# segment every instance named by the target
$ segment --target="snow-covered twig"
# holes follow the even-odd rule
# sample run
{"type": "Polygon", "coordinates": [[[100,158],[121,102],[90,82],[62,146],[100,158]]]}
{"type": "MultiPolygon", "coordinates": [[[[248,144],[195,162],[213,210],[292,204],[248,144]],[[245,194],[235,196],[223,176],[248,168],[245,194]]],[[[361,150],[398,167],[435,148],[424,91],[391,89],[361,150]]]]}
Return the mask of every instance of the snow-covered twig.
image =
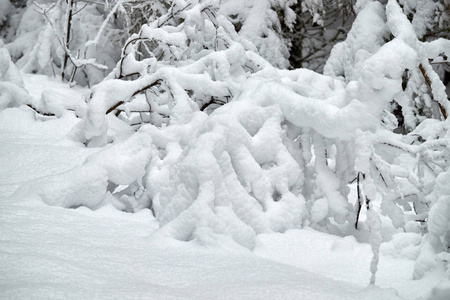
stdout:
{"type": "Polygon", "coordinates": [[[95,36],[94,40],[90,40],[85,43],[85,46],[88,47],[94,45],[94,47],[98,43],[101,36],[111,18],[115,15],[117,10],[122,6],[123,6],[123,2],[127,0],[119,0],[110,11],[100,27],[98,31],[96,36],[95,36]]]}
{"type": "MultiPolygon", "coordinates": [[[[65,55],[63,61],[70,60],[75,68],[79,68],[87,65],[91,65],[97,68],[106,70],[108,67],[104,65],[97,63],[94,58],[88,59],[81,59],[73,57],[68,47],[69,35],[67,35],[66,43],[64,40],[57,28],[57,27],[51,17],[49,17],[48,12],[56,6],[52,5],[48,7],[42,6],[35,2],[34,4],[40,9],[36,11],[42,14],[48,21],[54,32],[58,42],[64,51],[65,55]]],[[[64,79],[65,65],[67,64],[63,64],[62,72],[62,76],[64,79]]],[[[73,80],[73,75],[72,78],[73,80]]]]}

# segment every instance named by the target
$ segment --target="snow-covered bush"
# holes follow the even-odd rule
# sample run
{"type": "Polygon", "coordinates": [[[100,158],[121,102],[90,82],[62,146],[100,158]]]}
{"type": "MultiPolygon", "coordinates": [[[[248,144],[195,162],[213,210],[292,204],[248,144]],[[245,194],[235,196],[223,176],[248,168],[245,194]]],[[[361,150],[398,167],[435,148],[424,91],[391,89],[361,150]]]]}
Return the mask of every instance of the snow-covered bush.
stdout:
{"type": "Polygon", "coordinates": [[[20,19],[24,10],[23,8],[26,4],[25,0],[14,1],[4,0],[0,2],[0,38],[6,43],[10,42],[14,37],[16,31],[19,25],[20,19]]]}
{"type": "Polygon", "coordinates": [[[62,116],[68,109],[73,110],[82,115],[86,105],[85,102],[77,103],[77,99],[72,99],[69,101],[63,101],[58,95],[47,91],[42,93],[40,98],[32,98],[25,88],[23,79],[20,71],[12,61],[8,50],[0,45],[0,110],[11,107],[19,107],[23,105],[28,106],[28,108],[43,116],[62,116]]]}
{"type": "Polygon", "coordinates": [[[355,13],[353,9],[355,1],[351,0],[304,0],[302,1],[297,1],[297,5],[292,7],[296,15],[293,31],[283,33],[291,43],[289,60],[292,68],[307,68],[321,73],[333,47],[337,43],[345,39],[355,17],[355,13]]]}
{"type": "Polygon", "coordinates": [[[75,81],[83,85],[93,85],[99,82],[106,76],[108,68],[112,69],[120,56],[120,46],[127,37],[123,37],[121,29],[107,17],[111,17],[105,9],[109,8],[107,1],[103,4],[72,0],[67,1],[44,0],[37,2],[29,2],[21,18],[14,40],[6,45],[17,65],[23,72],[59,76],[68,81],[75,81]]]}
{"type": "MultiPolygon", "coordinates": [[[[360,172],[364,174],[365,190],[370,191],[369,200],[381,196],[381,212],[389,216],[395,227],[402,227],[411,220],[422,222],[424,232],[432,230],[426,236],[414,275],[417,279],[422,276],[426,265],[425,260],[435,260],[435,255],[428,256],[422,253],[443,251],[440,243],[428,241],[433,237],[433,219],[439,219],[438,224],[446,223],[434,214],[435,204],[439,198],[434,191],[436,183],[448,167],[450,141],[447,136],[449,102],[442,81],[429,63],[447,56],[450,51],[450,40],[441,39],[425,42],[418,40],[424,35],[419,28],[428,28],[432,23],[430,19],[436,21],[431,14],[424,19],[423,11],[409,17],[417,21],[410,22],[406,14],[395,0],[390,0],[384,9],[381,4],[374,2],[370,3],[358,2],[360,11],[347,40],[334,48],[325,68],[325,74],[344,80],[350,84],[357,79],[364,84],[359,86],[360,91],[375,90],[381,91],[391,84],[391,95],[381,102],[381,93],[376,96],[372,109],[379,107],[379,114],[382,126],[375,133],[369,132],[364,133],[366,139],[359,154],[365,161],[360,172]],[[366,64],[379,56],[379,65],[374,68],[366,64]],[[381,77],[373,76],[379,72],[386,74],[381,77]],[[400,136],[392,131],[404,134],[400,136]]],[[[449,226],[442,224],[438,236],[446,235],[449,226]]],[[[371,99],[364,93],[359,98],[371,99]]]]}
{"type": "Polygon", "coordinates": [[[412,25],[418,38],[423,41],[436,39],[436,37],[449,37],[450,21],[450,3],[447,1],[432,0],[434,1],[420,0],[400,0],[399,2],[405,14],[411,22],[412,25]]]}
{"type": "Polygon", "coordinates": [[[292,32],[294,24],[296,20],[296,15],[292,7],[298,2],[295,0],[255,0],[241,1],[227,0],[221,2],[218,13],[227,17],[233,24],[237,32],[243,37],[254,43],[258,50],[259,54],[274,66],[280,68],[285,68],[289,67],[289,60],[291,44],[287,34],[292,32]]]}
{"type": "MultiPolygon", "coordinates": [[[[335,46],[325,67],[325,76],[306,69],[289,70],[277,68],[265,59],[264,40],[250,38],[230,20],[231,12],[218,1],[176,0],[167,12],[130,37],[123,47],[120,60],[107,78],[93,88],[86,108],[80,109],[83,119],[71,132],[70,137],[89,146],[102,148],[82,165],[58,177],[40,179],[21,192],[36,192],[47,204],[68,207],[84,205],[94,209],[109,202],[127,212],[151,207],[161,227],[155,235],[208,244],[230,242],[252,249],[259,233],[309,226],[321,230],[345,234],[361,230],[359,217],[364,206],[367,210],[366,226],[374,255],[371,267],[374,283],[381,240],[379,211],[390,219],[396,228],[410,228],[406,225],[417,221],[424,236],[415,276],[420,277],[430,266],[429,260],[448,255],[448,189],[450,149],[448,112],[450,108],[443,84],[428,60],[449,55],[450,41],[445,39],[421,42],[415,28],[396,0],[389,0],[387,6],[371,1],[357,1],[358,15],[346,41],[335,46]],[[356,203],[349,201],[350,182],[355,182],[357,188],[356,203]]],[[[273,43],[274,54],[281,53],[277,43],[273,43]]],[[[269,9],[268,2],[257,3],[269,9]]]]}
{"type": "Polygon", "coordinates": [[[6,48],[3,48],[0,40],[0,111],[8,107],[19,106],[26,103],[30,100],[30,96],[24,88],[23,80],[19,70],[11,60],[9,52],[6,48]]]}
{"type": "Polygon", "coordinates": [[[9,0],[5,0],[5,1],[0,2],[0,38],[4,38],[10,35],[10,31],[8,27],[10,27],[8,23],[9,23],[9,19],[8,15],[12,12],[14,7],[13,6],[10,2],[9,0]]]}

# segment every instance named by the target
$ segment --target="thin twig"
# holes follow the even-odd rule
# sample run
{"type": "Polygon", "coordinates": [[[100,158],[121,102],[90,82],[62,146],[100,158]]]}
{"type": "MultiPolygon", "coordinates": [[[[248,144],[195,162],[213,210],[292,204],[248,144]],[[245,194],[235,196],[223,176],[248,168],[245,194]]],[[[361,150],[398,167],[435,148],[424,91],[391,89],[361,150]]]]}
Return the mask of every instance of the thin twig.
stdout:
{"type": "Polygon", "coordinates": [[[116,108],[125,103],[124,101],[120,101],[114,105],[107,110],[106,113],[107,114],[108,114],[115,110],[116,108]]]}
{"type": "MultiPolygon", "coordinates": [[[[419,64],[419,68],[422,74],[423,75],[426,82],[426,83],[430,89],[430,90],[432,94],[432,88],[431,81],[426,72],[422,64],[419,64]]],[[[438,105],[442,115],[445,121],[446,118],[447,120],[447,113],[445,109],[440,103],[436,101],[438,105]]]]}
{"type": "Polygon", "coordinates": [[[30,104],[27,104],[27,106],[37,113],[44,116],[56,116],[56,115],[52,113],[48,113],[42,112],[38,110],[30,104]]]}
{"type": "MultiPolygon", "coordinates": [[[[157,79],[157,80],[150,84],[134,92],[130,98],[132,98],[138,94],[158,84],[162,81],[161,79],[157,79]]],[[[121,105],[128,101],[129,100],[125,100],[123,101],[119,101],[119,102],[115,104],[106,111],[106,114],[108,114],[115,110],[121,105]]]]}
{"type": "Polygon", "coordinates": [[[361,210],[362,206],[361,192],[360,189],[360,172],[358,172],[356,180],[357,180],[357,190],[358,204],[357,215],[355,225],[355,229],[358,229],[358,224],[361,210]]]}

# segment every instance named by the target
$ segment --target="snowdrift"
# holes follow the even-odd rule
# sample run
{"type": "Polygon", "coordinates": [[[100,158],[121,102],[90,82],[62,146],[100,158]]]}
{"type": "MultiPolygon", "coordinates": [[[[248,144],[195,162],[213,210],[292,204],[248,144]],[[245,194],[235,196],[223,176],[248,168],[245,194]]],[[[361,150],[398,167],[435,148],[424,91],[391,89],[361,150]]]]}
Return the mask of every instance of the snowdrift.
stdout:
{"type": "MultiPolygon", "coordinates": [[[[122,57],[109,77],[94,87],[88,100],[70,108],[81,120],[66,138],[99,149],[81,165],[57,176],[40,178],[26,185],[13,197],[34,194],[47,204],[70,208],[86,206],[94,210],[109,203],[121,210],[133,212],[150,207],[160,225],[153,237],[171,237],[184,241],[195,241],[201,244],[236,244],[253,250],[257,234],[307,226],[326,231],[351,233],[354,227],[358,229],[361,207],[366,206],[366,226],[374,255],[371,267],[372,274],[376,273],[381,237],[380,213],[388,216],[395,227],[407,230],[409,222],[420,222],[424,236],[414,276],[419,278],[435,264],[436,253],[445,261],[449,242],[449,169],[450,121],[445,116],[450,110],[444,85],[427,60],[449,52],[449,40],[439,40],[427,44],[419,41],[411,24],[396,1],[390,0],[385,9],[379,2],[368,2],[361,6],[358,16],[347,40],[335,47],[322,75],[303,69],[289,71],[275,68],[257,53],[258,48],[237,33],[227,18],[217,13],[217,2],[174,5],[169,12],[131,37],[122,50],[122,57]],[[394,133],[400,127],[399,118],[392,110],[394,103],[402,107],[405,134],[394,133]],[[357,183],[357,202],[348,201],[350,182],[357,183]],[[148,57],[141,57],[140,47],[145,47],[148,57]]],[[[36,109],[55,111],[46,97],[32,107],[36,109]]],[[[20,103],[13,99],[2,100],[3,105],[28,103],[24,95],[20,103]]],[[[3,51],[1,59],[9,64],[3,51]]]]}

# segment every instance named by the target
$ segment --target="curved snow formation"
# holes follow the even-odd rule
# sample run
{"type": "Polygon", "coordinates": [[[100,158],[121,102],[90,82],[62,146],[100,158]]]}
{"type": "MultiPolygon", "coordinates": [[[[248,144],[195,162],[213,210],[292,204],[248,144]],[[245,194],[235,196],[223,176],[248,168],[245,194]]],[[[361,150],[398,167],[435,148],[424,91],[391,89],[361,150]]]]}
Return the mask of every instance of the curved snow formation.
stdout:
{"type": "MultiPolygon", "coordinates": [[[[110,116],[105,116],[106,108],[130,96],[133,91],[165,77],[180,94],[173,107],[170,125],[162,129],[150,124],[143,126],[126,140],[119,140],[92,156],[83,165],[57,177],[40,179],[28,187],[37,192],[45,203],[67,207],[83,205],[94,208],[111,202],[121,209],[136,210],[151,205],[161,226],[159,234],[183,240],[195,239],[203,243],[209,243],[226,237],[248,248],[253,248],[256,234],[271,231],[284,231],[290,228],[298,228],[310,216],[314,223],[324,222],[330,217],[341,223],[354,218],[354,213],[347,201],[347,180],[352,169],[351,163],[343,163],[357,132],[377,129],[383,103],[390,101],[400,89],[395,85],[401,73],[389,74],[389,79],[377,66],[385,53],[381,53],[379,58],[374,57],[366,63],[367,75],[359,82],[353,81],[346,85],[342,81],[306,70],[282,71],[267,67],[249,78],[241,86],[233,85],[234,100],[209,115],[199,110],[189,97],[183,97],[184,89],[195,88],[217,93],[228,92],[220,83],[212,81],[207,75],[194,77],[193,81],[181,80],[186,76],[182,69],[166,68],[132,82],[115,80],[109,80],[97,86],[89,105],[88,116],[77,131],[99,145],[107,141],[112,124],[110,116]],[[371,87],[376,80],[386,81],[386,86],[371,87]],[[331,170],[329,164],[336,157],[342,158],[331,170]],[[124,191],[115,192],[118,185],[127,187],[124,191]],[[304,172],[310,172],[307,179],[304,172]]],[[[254,53],[240,51],[251,58],[254,53]]],[[[220,52],[211,59],[221,57],[220,52]]]]}
{"type": "MultiPolygon", "coordinates": [[[[362,189],[369,199],[383,198],[382,210],[395,220],[395,226],[402,226],[405,221],[402,210],[397,207],[396,199],[412,191],[419,196],[417,185],[421,184],[404,163],[374,147],[387,144],[415,156],[432,157],[432,142],[412,147],[390,131],[396,128],[396,119],[387,109],[393,100],[404,103],[405,94],[402,88],[402,77],[405,69],[416,70],[421,63],[430,75],[436,100],[449,111],[436,76],[427,61],[426,53],[432,46],[418,42],[405,16],[401,13],[395,1],[390,0],[385,17],[380,2],[370,2],[358,15],[357,23],[368,17],[376,26],[351,29],[349,42],[339,45],[334,49],[325,69],[328,76],[301,69],[291,71],[276,69],[256,53],[253,48],[233,41],[224,26],[204,25],[208,43],[220,37],[227,46],[210,52],[181,40],[200,33],[188,27],[177,26],[165,31],[160,28],[144,27],[141,35],[146,38],[154,36],[168,44],[181,56],[195,46],[192,56],[176,62],[160,63],[153,59],[138,61],[125,51],[124,68],[139,75],[138,79],[130,81],[109,78],[95,87],[86,108],[79,108],[79,114],[85,116],[69,137],[102,150],[88,158],[84,164],[58,176],[42,178],[28,185],[26,191],[37,194],[47,204],[68,207],[87,206],[94,209],[108,203],[126,211],[136,211],[150,206],[162,227],[154,234],[207,244],[227,240],[251,249],[254,245],[256,234],[273,231],[281,232],[308,224],[323,228],[332,224],[356,224],[357,205],[348,202],[348,183],[354,179],[356,173],[366,174],[362,189]],[[120,131],[122,122],[107,112],[124,102],[124,110],[137,93],[157,86],[160,97],[148,96],[151,109],[168,116],[169,124],[144,124],[134,133],[120,131]],[[209,115],[199,108],[205,99],[231,99],[209,115]],[[388,28],[395,37],[392,41],[382,44],[388,28]],[[357,31],[375,33],[372,39],[365,41],[365,35],[357,31]],[[403,183],[398,188],[397,177],[403,183]]],[[[372,245],[377,254],[380,240],[373,234],[372,245]]],[[[186,19],[191,23],[205,20],[198,16],[186,19]]],[[[442,222],[436,211],[431,213],[437,224],[442,222]]],[[[448,207],[446,197],[439,199],[440,206],[448,207]]],[[[375,215],[371,227],[380,230],[375,215]]],[[[434,46],[443,46],[438,40],[434,46]]],[[[226,22],[218,17],[217,22],[226,22]]]]}

